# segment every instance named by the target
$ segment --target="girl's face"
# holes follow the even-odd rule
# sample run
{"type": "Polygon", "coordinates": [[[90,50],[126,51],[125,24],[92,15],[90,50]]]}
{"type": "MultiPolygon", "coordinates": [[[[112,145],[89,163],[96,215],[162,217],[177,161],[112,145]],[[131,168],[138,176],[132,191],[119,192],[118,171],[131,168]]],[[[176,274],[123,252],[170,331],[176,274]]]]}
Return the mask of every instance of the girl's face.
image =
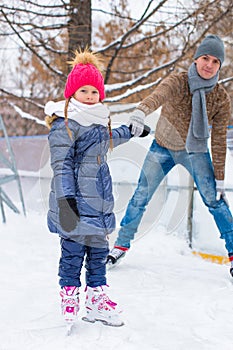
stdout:
{"type": "Polygon", "coordinates": [[[220,62],[216,57],[208,55],[205,55],[198,57],[195,61],[198,74],[204,79],[210,79],[215,76],[218,71],[220,68],[220,62]]]}
{"type": "Polygon", "coordinates": [[[81,87],[74,93],[73,97],[78,101],[82,103],[90,105],[95,104],[99,102],[100,96],[99,91],[94,87],[90,85],[86,85],[81,87]]]}

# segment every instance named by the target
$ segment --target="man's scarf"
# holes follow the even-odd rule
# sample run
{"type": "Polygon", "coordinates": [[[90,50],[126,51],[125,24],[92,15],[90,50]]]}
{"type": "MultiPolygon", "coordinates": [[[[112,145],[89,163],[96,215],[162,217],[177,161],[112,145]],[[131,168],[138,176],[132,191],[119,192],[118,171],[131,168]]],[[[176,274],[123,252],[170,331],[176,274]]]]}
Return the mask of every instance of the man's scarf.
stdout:
{"type": "Polygon", "coordinates": [[[205,94],[211,92],[216,85],[218,81],[218,73],[210,79],[203,79],[197,72],[195,63],[192,63],[188,71],[188,81],[190,90],[192,94],[192,114],[187,137],[186,142],[186,148],[187,152],[207,152],[207,143],[209,136],[208,123],[208,119],[206,105],[206,101],[205,94]]]}

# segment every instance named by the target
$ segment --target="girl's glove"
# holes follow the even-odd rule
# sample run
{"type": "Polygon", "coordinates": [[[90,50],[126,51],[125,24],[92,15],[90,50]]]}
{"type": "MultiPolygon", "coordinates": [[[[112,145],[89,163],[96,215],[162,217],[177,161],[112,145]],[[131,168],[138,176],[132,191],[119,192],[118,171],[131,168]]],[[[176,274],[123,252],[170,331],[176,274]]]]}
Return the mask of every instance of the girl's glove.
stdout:
{"type": "Polygon", "coordinates": [[[136,109],[133,113],[133,114],[130,118],[128,124],[130,128],[131,125],[131,134],[136,137],[138,137],[142,134],[144,127],[144,123],[145,113],[138,109],[136,109]]]}
{"type": "Polygon", "coordinates": [[[224,184],[224,180],[216,180],[216,200],[220,200],[222,198],[224,200],[228,207],[229,207],[229,203],[226,197],[224,184]]]}
{"type": "Polygon", "coordinates": [[[69,232],[75,229],[78,221],[80,220],[80,217],[75,198],[60,198],[59,200],[58,198],[59,214],[59,218],[60,224],[62,228],[64,231],[69,232]]]}

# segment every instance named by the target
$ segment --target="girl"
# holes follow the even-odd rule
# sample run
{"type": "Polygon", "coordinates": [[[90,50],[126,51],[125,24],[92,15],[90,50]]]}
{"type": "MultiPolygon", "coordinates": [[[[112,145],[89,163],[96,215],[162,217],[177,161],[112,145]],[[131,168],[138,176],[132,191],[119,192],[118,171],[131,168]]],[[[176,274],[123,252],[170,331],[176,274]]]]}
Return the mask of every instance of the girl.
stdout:
{"type": "MultiPolygon", "coordinates": [[[[85,50],[84,52],[76,51],[74,60],[70,62],[73,68],[67,79],[64,94],[66,100],[58,102],[48,102],[45,107],[46,123],[50,129],[49,142],[53,175],[49,200],[48,224],[49,230],[60,235],[61,253],[59,268],[59,272],[62,302],[61,303],[62,311],[65,321],[73,323],[79,310],[79,289],[81,285],[80,276],[85,257],[86,299],[85,303],[87,314],[83,319],[90,322],[100,321],[107,325],[118,326],[123,325],[117,304],[108,298],[106,275],[106,260],[109,250],[107,237],[115,228],[115,217],[113,211],[114,199],[113,199],[111,178],[106,160],[108,149],[127,142],[131,137],[130,128],[124,125],[111,131],[109,111],[101,102],[105,98],[104,83],[100,68],[101,61],[98,55],[85,50]]],[[[144,136],[149,133],[145,131],[144,136]]]]}

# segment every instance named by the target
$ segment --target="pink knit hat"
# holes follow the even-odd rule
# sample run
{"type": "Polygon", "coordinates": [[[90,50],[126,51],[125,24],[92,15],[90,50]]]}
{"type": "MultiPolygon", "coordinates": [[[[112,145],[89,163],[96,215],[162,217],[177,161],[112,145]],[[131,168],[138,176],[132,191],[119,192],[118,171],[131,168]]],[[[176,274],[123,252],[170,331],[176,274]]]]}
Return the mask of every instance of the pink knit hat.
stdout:
{"type": "Polygon", "coordinates": [[[102,75],[98,67],[99,64],[97,55],[94,54],[86,50],[86,51],[82,52],[80,51],[76,51],[76,55],[74,60],[70,62],[72,64],[73,68],[69,74],[67,78],[66,84],[64,92],[64,95],[66,99],[70,97],[81,87],[86,85],[90,85],[94,87],[99,91],[100,97],[101,102],[105,97],[104,80],[102,75]]]}

